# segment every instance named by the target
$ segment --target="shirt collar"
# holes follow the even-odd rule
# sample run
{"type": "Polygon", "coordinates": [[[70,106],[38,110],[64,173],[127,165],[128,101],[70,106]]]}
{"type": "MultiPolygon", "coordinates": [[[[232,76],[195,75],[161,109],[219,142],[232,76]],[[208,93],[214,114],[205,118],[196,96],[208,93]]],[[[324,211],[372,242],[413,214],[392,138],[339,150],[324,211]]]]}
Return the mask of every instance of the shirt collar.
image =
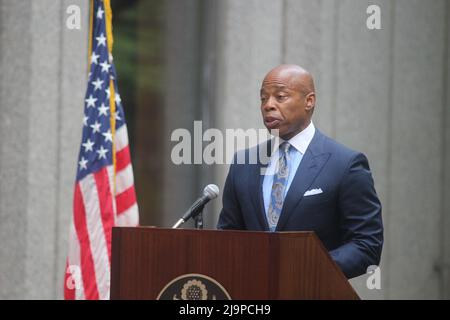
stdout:
{"type": "MultiPolygon", "coordinates": [[[[303,130],[299,133],[290,139],[288,141],[292,147],[293,147],[297,150],[302,154],[305,154],[306,151],[315,134],[315,127],[312,121],[311,121],[309,125],[303,130]]],[[[281,143],[285,141],[281,139],[280,144],[281,146],[281,143]]]]}

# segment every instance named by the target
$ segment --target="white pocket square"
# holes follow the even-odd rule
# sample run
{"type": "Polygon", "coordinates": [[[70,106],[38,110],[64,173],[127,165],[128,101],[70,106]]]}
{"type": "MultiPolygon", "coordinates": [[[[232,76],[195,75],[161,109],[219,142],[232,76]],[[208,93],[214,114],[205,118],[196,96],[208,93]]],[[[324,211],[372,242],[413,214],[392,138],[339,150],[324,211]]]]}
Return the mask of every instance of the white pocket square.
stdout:
{"type": "Polygon", "coordinates": [[[304,196],[310,196],[319,194],[323,193],[322,189],[320,188],[316,188],[318,189],[313,189],[309,190],[304,193],[304,196]]]}

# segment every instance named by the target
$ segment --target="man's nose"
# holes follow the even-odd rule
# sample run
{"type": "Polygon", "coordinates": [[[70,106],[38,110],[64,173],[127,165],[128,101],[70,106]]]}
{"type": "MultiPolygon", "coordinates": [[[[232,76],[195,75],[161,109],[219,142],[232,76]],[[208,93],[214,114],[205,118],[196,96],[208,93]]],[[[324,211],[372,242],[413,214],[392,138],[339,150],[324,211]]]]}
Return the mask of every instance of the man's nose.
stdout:
{"type": "Polygon", "coordinates": [[[269,112],[267,111],[272,111],[276,109],[276,105],[275,100],[271,97],[269,97],[265,102],[263,106],[264,111],[269,112]]]}

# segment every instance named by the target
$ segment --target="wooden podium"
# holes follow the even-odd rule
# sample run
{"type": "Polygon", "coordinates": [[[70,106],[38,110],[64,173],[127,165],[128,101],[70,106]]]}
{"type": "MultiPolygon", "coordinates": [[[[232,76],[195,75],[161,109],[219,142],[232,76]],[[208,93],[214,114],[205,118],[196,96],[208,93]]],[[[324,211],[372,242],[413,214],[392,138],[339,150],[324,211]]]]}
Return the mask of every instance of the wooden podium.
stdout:
{"type": "MultiPolygon", "coordinates": [[[[112,238],[111,299],[157,299],[161,292],[175,279],[187,274],[202,275],[212,280],[224,289],[231,299],[262,299],[266,300],[279,299],[360,299],[339,268],[333,261],[320,241],[313,232],[283,232],[277,233],[242,231],[199,230],[191,229],[166,229],[150,227],[114,227],[112,238]]],[[[184,294],[173,294],[174,299],[186,299],[186,289],[200,296],[207,291],[196,279],[187,284],[200,284],[196,287],[184,286],[184,294]]]]}

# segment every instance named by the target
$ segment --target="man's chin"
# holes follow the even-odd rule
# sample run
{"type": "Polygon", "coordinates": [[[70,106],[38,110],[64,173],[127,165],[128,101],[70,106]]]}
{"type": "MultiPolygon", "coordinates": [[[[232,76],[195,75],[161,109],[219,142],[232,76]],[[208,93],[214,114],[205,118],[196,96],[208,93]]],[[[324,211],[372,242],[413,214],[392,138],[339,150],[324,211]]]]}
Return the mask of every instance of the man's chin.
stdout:
{"type": "Polygon", "coordinates": [[[275,137],[280,137],[284,136],[283,132],[280,132],[280,129],[278,128],[271,129],[266,127],[270,134],[275,137]]]}

